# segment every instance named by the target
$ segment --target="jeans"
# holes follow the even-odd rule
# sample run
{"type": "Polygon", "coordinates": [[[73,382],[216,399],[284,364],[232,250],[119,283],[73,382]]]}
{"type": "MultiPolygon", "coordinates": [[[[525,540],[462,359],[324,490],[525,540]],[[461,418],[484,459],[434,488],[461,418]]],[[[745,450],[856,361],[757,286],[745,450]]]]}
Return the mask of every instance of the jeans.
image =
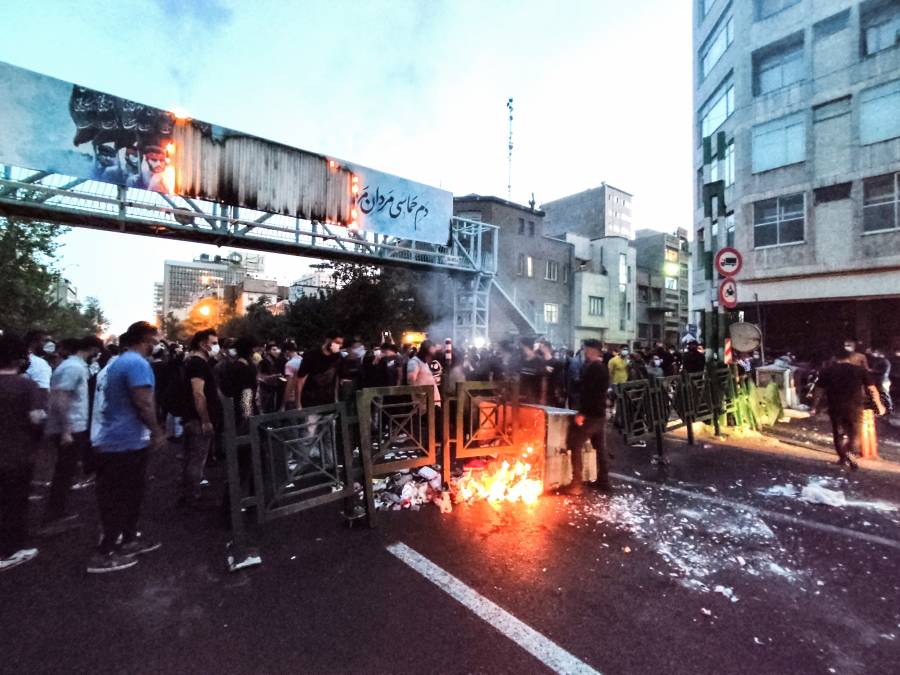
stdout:
{"type": "Polygon", "coordinates": [[[27,519],[30,485],[33,474],[33,466],[30,462],[7,467],[0,467],[0,558],[8,557],[25,546],[27,535],[27,519]]]}
{"type": "Polygon", "coordinates": [[[44,519],[46,523],[65,516],[68,497],[77,469],[78,461],[81,460],[85,474],[94,472],[93,451],[90,444],[89,431],[72,433],[73,443],[66,445],[61,444],[61,435],[55,434],[51,436],[51,442],[56,451],[56,462],[47,507],[44,519]]]}
{"type": "Polygon", "coordinates": [[[184,439],[180,496],[187,500],[197,500],[200,496],[200,484],[202,480],[207,460],[214,438],[214,432],[206,433],[202,432],[202,423],[198,420],[185,420],[184,425],[184,439]]]}
{"type": "Polygon", "coordinates": [[[119,537],[126,543],[135,537],[145,488],[145,476],[148,452],[145,448],[121,452],[99,452],[97,459],[97,473],[96,492],[103,535],[100,546],[101,553],[109,553],[115,550],[119,537]]]}
{"type": "Polygon", "coordinates": [[[586,441],[590,440],[596,454],[597,468],[597,484],[601,486],[608,486],[609,482],[608,471],[608,455],[606,449],[606,417],[585,417],[584,423],[580,426],[572,423],[569,434],[568,444],[572,454],[573,479],[572,483],[576,485],[583,482],[583,447],[586,441]]]}

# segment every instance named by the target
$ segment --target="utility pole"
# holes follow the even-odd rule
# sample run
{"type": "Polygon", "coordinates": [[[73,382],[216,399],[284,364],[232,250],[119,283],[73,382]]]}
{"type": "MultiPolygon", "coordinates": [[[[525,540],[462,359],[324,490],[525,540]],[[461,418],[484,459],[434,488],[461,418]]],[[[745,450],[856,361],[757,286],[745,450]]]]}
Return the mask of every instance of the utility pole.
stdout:
{"type": "Polygon", "coordinates": [[[511,184],[512,162],[513,140],[513,133],[512,129],[513,117],[513,99],[511,96],[506,103],[509,113],[509,125],[508,148],[508,182],[507,191],[508,199],[511,199],[511,184]]]}

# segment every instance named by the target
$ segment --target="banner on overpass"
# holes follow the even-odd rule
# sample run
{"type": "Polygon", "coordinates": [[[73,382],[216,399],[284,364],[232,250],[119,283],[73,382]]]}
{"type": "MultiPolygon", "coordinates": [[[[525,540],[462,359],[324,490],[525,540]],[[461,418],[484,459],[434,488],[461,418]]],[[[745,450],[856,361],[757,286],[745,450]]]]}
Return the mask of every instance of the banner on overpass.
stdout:
{"type": "Polygon", "coordinates": [[[0,163],[167,194],[195,198],[425,242],[447,244],[453,197],[449,192],[363,167],[189,118],[0,62],[0,163]]]}

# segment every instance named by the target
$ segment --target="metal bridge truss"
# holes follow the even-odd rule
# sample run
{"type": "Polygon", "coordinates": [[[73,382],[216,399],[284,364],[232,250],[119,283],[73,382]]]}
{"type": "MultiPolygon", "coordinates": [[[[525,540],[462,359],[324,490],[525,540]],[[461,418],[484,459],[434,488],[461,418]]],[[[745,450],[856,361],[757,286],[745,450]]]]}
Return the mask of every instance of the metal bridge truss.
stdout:
{"type": "Polygon", "coordinates": [[[496,272],[498,228],[491,224],[452,218],[448,245],[437,245],[370,232],[354,231],[335,225],[132,188],[0,164],[0,216],[18,220],[45,222],[222,246],[227,246],[346,262],[449,272],[455,278],[454,301],[454,338],[463,341],[486,338],[490,284],[496,272]]]}

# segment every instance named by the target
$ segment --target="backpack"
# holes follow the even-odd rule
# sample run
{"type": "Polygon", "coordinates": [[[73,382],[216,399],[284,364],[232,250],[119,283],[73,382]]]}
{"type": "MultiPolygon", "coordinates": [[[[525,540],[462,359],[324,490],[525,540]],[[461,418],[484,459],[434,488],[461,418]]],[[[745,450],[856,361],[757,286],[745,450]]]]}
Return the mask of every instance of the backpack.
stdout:
{"type": "Polygon", "coordinates": [[[186,378],[184,359],[170,362],[167,369],[167,376],[160,400],[160,404],[165,412],[175,417],[187,417],[193,412],[193,398],[190,384],[186,378]]]}

